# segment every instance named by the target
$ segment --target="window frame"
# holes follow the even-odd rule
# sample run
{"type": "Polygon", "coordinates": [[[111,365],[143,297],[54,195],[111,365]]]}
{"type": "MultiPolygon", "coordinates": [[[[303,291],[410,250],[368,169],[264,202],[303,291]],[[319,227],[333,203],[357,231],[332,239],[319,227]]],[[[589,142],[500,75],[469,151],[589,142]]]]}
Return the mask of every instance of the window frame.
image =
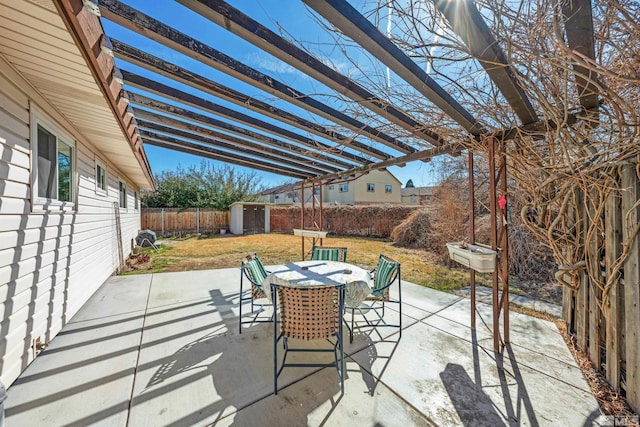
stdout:
{"type": "Polygon", "coordinates": [[[348,183],[344,183],[339,185],[339,192],[344,193],[349,191],[349,188],[348,183]]]}
{"type": "Polygon", "coordinates": [[[100,195],[107,196],[108,194],[108,174],[107,169],[104,163],[100,158],[96,157],[95,160],[95,192],[100,195]],[[104,173],[104,188],[99,186],[98,173],[98,168],[101,168],[104,173]]]}
{"type": "Polygon", "coordinates": [[[121,179],[118,179],[118,198],[119,206],[120,210],[127,210],[128,208],[128,202],[127,185],[125,181],[121,179]]]}
{"type": "Polygon", "coordinates": [[[54,210],[67,211],[71,211],[75,210],[77,201],[77,191],[76,186],[78,181],[77,172],[77,143],[75,139],[59,125],[53,120],[36,108],[33,103],[30,103],[30,150],[31,160],[30,164],[31,168],[30,172],[31,196],[32,211],[50,211],[54,210]],[[52,198],[42,197],[38,195],[39,191],[39,171],[38,162],[39,158],[38,147],[38,129],[41,128],[55,137],[56,141],[55,154],[56,152],[55,173],[55,185],[56,197],[52,198]],[[69,201],[63,201],[58,199],[59,195],[58,181],[59,173],[59,165],[58,161],[59,147],[60,142],[70,148],[71,153],[70,157],[71,161],[70,180],[70,194],[69,201]]]}
{"type": "Polygon", "coordinates": [[[139,191],[134,191],[134,211],[139,211],[140,205],[140,198],[138,192],[139,191]]]}
{"type": "Polygon", "coordinates": [[[391,194],[392,192],[393,186],[388,184],[386,185],[385,186],[385,194],[391,194]]]}
{"type": "Polygon", "coordinates": [[[368,183],[367,182],[366,187],[367,192],[375,192],[375,183],[368,183]]]}

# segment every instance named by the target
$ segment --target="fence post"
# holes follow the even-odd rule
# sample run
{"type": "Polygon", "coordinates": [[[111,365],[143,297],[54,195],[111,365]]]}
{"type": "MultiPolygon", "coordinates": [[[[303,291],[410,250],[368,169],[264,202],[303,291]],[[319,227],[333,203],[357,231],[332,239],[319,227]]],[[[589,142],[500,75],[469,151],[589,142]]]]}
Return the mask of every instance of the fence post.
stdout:
{"type": "Polygon", "coordinates": [[[199,236],[200,234],[200,212],[199,208],[196,208],[196,227],[197,227],[196,231],[196,235],[199,236]]]}
{"type": "Polygon", "coordinates": [[[164,208],[162,208],[161,211],[161,224],[162,222],[161,229],[162,229],[161,234],[163,238],[165,235],[165,230],[164,213],[164,208]]]}

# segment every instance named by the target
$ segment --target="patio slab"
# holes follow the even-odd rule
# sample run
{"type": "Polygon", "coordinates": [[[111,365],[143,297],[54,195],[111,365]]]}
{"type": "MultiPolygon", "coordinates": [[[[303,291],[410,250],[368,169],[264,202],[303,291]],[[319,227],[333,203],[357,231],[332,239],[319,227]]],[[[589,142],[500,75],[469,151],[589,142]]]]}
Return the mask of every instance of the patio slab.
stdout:
{"type": "MultiPolygon", "coordinates": [[[[345,330],[346,377],[345,394],[341,396],[337,372],[332,368],[287,368],[280,377],[278,396],[273,393],[273,332],[270,323],[248,325],[238,334],[239,268],[110,278],[46,349],[9,389],[6,407],[7,425],[104,425],[108,426],[301,425],[399,425],[490,426],[509,425],[597,425],[598,406],[554,324],[515,313],[511,314],[511,345],[496,355],[492,350],[491,331],[479,321],[475,332],[469,328],[469,301],[463,298],[403,282],[403,329],[401,338],[397,328],[374,328],[360,322],[351,345],[345,330]]],[[[491,307],[479,303],[478,315],[490,320],[491,307]]],[[[390,304],[385,319],[396,321],[399,313],[390,304]]],[[[319,362],[320,355],[303,355],[319,362]]],[[[315,348],[323,343],[308,343],[315,348]]]]}

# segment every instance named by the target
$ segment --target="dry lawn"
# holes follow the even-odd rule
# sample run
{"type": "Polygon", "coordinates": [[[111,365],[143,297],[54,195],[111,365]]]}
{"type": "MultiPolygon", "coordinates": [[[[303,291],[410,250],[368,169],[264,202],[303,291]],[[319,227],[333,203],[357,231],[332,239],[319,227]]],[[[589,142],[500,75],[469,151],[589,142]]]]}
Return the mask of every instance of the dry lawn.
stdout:
{"type": "MultiPolygon", "coordinates": [[[[271,233],[242,236],[223,236],[217,235],[203,239],[191,238],[162,244],[159,254],[147,250],[152,259],[152,266],[140,266],[134,271],[147,272],[164,272],[239,267],[241,259],[248,253],[257,252],[266,265],[275,265],[301,260],[302,238],[288,234],[271,233]]],[[[369,269],[376,265],[379,253],[383,253],[399,261],[402,266],[402,277],[407,281],[445,291],[452,291],[468,284],[468,273],[463,270],[452,269],[437,265],[432,254],[424,250],[395,247],[391,241],[377,239],[350,237],[331,237],[324,240],[325,246],[343,246],[348,248],[347,260],[351,263],[369,269]]],[[[305,244],[306,251],[310,250],[311,242],[307,240],[305,244]]]]}

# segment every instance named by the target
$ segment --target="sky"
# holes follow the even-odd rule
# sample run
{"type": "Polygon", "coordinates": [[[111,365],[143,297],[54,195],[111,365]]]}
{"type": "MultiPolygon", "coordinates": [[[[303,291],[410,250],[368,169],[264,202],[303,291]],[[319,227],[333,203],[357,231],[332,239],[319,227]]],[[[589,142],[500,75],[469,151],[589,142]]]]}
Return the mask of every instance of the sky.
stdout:
{"type": "MultiPolygon", "coordinates": [[[[125,0],[124,3],[145,13],[199,40],[245,64],[279,80],[304,93],[311,94],[317,99],[339,109],[343,105],[333,96],[322,96],[333,92],[297,70],[174,1],[168,0],[125,0]]],[[[359,49],[341,49],[336,46],[332,35],[323,30],[300,0],[263,0],[241,1],[228,1],[231,5],[277,33],[283,32],[287,38],[299,40],[344,74],[356,78],[373,66],[371,59],[359,49]],[[358,69],[354,68],[345,55],[358,64],[358,69]]],[[[104,19],[103,25],[108,36],[133,46],[251,96],[312,121],[327,125],[330,123],[299,108],[205,65],[104,19]]],[[[149,145],[145,145],[145,150],[154,174],[201,164],[201,157],[149,145]]],[[[437,180],[433,162],[427,163],[418,160],[403,167],[389,167],[389,171],[404,185],[410,178],[416,186],[434,185],[437,180]]],[[[166,78],[120,60],[116,59],[117,66],[121,69],[137,73],[249,115],[266,121],[270,119],[166,78]]],[[[291,182],[292,178],[255,170],[263,186],[267,188],[291,182]]],[[[278,125],[304,135],[305,132],[279,122],[278,125]]],[[[162,99],[155,95],[134,88],[134,90],[152,98],[162,99]]],[[[242,172],[250,172],[253,170],[238,166],[230,165],[242,172]]],[[[207,159],[217,166],[222,163],[207,159]]],[[[181,106],[175,102],[162,100],[166,102],[181,106]]],[[[192,110],[191,106],[182,106],[192,110]]],[[[231,121],[217,117],[224,121],[231,121]]]]}

